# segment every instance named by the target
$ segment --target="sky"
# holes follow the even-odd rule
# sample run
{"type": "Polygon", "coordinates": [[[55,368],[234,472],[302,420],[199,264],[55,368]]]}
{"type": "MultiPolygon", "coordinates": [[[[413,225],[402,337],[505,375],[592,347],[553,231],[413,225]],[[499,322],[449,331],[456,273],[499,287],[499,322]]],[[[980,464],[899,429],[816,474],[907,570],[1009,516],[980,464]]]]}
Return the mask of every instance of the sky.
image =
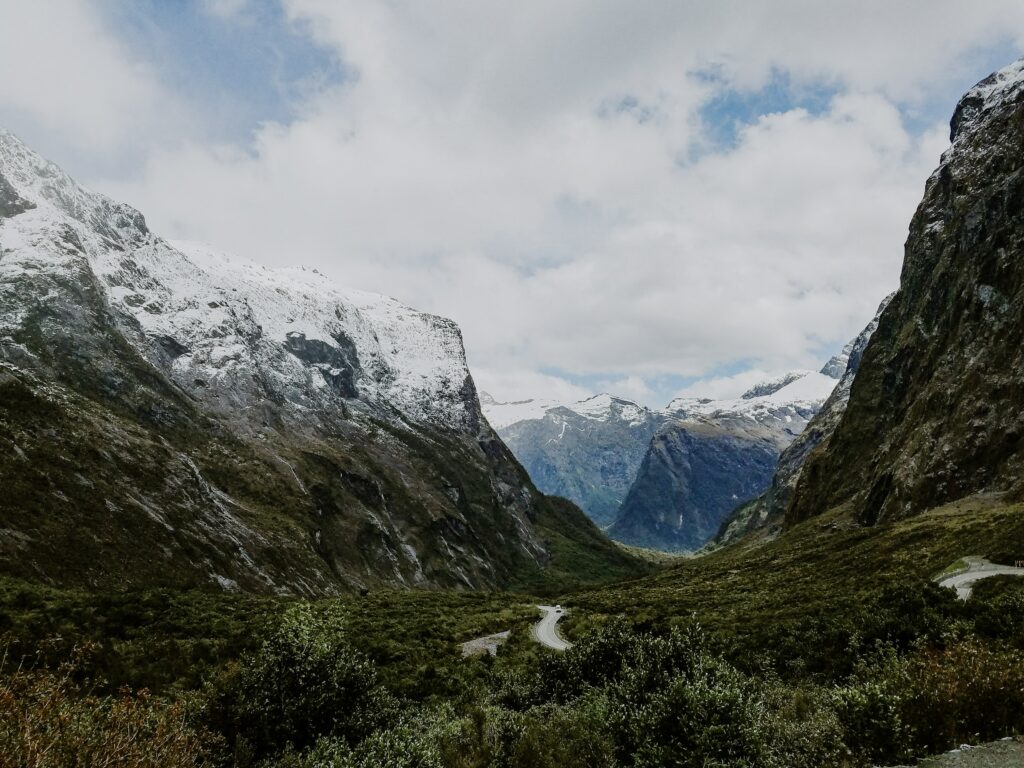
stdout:
{"type": "Polygon", "coordinates": [[[459,322],[476,384],[501,401],[540,397],[574,399],[605,391],[657,407],[679,394],[734,396],[761,378],[796,368],[817,368],[868,322],[881,298],[897,287],[909,220],[948,140],[948,120],[959,96],[975,82],[1024,53],[1024,5],[1017,0],[690,2],[683,0],[479,0],[0,0],[0,123],[88,186],[140,208],[153,230],[168,238],[200,240],[264,264],[316,267],[342,286],[378,292],[459,322]]]}

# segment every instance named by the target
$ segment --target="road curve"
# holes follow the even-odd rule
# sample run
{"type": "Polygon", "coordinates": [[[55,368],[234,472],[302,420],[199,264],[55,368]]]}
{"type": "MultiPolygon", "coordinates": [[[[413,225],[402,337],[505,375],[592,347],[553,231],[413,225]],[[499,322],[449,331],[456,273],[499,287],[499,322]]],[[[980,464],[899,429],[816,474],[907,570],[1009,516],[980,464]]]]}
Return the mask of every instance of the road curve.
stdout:
{"type": "Polygon", "coordinates": [[[982,558],[967,558],[969,565],[966,570],[947,576],[938,581],[939,586],[956,589],[957,595],[961,600],[966,600],[971,596],[973,585],[976,581],[994,576],[1007,575],[1024,576],[1024,568],[1005,566],[994,564],[982,558]]]}
{"type": "Polygon", "coordinates": [[[534,639],[539,643],[549,648],[559,651],[564,651],[571,647],[557,632],[556,623],[564,616],[565,610],[558,606],[538,605],[538,609],[543,613],[542,618],[533,628],[534,639]]]}

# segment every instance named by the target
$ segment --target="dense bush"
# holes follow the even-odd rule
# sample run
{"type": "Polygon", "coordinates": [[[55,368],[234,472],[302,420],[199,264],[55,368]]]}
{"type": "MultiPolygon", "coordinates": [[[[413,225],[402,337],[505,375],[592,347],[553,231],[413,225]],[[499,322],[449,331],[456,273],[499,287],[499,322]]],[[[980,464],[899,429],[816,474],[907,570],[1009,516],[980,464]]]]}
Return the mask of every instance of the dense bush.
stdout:
{"type": "Polygon", "coordinates": [[[1019,651],[983,645],[973,639],[957,643],[943,650],[923,646],[911,654],[899,655],[890,648],[884,649],[873,662],[862,664],[849,683],[835,690],[836,707],[844,726],[846,742],[866,758],[881,761],[903,760],[911,756],[939,752],[961,743],[976,743],[1024,731],[1024,656],[1019,651]]]}
{"type": "Polygon", "coordinates": [[[610,746],[615,765],[634,766],[801,766],[842,765],[846,758],[838,722],[828,709],[808,704],[812,697],[808,692],[790,688],[777,681],[749,677],[709,650],[706,636],[695,626],[676,628],[663,636],[636,632],[619,620],[588,635],[564,655],[548,657],[537,672],[506,676],[498,681],[497,700],[506,706],[531,715],[555,702],[584,717],[610,746]]]}
{"type": "Polygon", "coordinates": [[[534,619],[531,606],[508,602],[508,597],[383,593],[348,601],[279,602],[266,619],[247,619],[241,608],[214,624],[224,599],[151,593],[134,604],[128,597],[109,599],[94,611],[81,599],[53,611],[54,593],[12,593],[10,625],[23,636],[19,648],[38,650],[33,671],[0,670],[0,766],[126,765],[214,765],[225,768],[632,768],[643,766],[689,766],[809,768],[888,764],[1024,730],[1024,651],[1021,632],[1024,583],[991,579],[966,603],[927,583],[898,584],[825,613],[756,626],[743,633],[708,635],[689,619],[597,619],[566,654],[540,650],[523,629],[534,619]],[[497,657],[462,659],[452,638],[471,637],[500,625],[516,629],[497,657]],[[63,663],[77,621],[88,621],[89,636],[104,640],[87,662],[63,663]],[[120,692],[98,675],[166,681],[165,697],[120,692]],[[59,627],[66,639],[43,648],[33,638],[59,627]],[[202,697],[180,691],[205,678],[202,697]],[[203,644],[189,644],[194,627],[203,644]],[[164,656],[175,671],[160,671],[164,656]]]}
{"type": "Polygon", "coordinates": [[[257,652],[246,654],[217,680],[212,693],[212,707],[217,725],[232,746],[237,762],[243,765],[290,748],[301,753],[327,737],[341,744],[356,745],[375,731],[391,724],[397,713],[396,701],[378,684],[375,667],[348,642],[342,617],[335,611],[314,611],[307,603],[289,607],[257,652]]]}
{"type": "Polygon", "coordinates": [[[4,768],[62,768],[66,766],[102,766],[112,768],[193,768],[206,765],[219,744],[213,735],[192,725],[189,709],[184,702],[171,703],[152,697],[145,691],[134,693],[124,688],[117,696],[97,696],[77,682],[80,670],[76,662],[69,662],[55,669],[0,669],[0,765],[4,768]]]}
{"type": "Polygon", "coordinates": [[[941,588],[929,581],[891,584],[862,603],[839,604],[830,612],[820,612],[791,621],[766,625],[756,631],[730,638],[726,655],[745,671],[757,673],[765,663],[788,680],[811,679],[820,683],[838,682],[852,674],[859,660],[869,656],[880,643],[904,652],[921,642],[942,645],[950,634],[966,631],[979,604],[964,605],[951,590],[941,588]]]}

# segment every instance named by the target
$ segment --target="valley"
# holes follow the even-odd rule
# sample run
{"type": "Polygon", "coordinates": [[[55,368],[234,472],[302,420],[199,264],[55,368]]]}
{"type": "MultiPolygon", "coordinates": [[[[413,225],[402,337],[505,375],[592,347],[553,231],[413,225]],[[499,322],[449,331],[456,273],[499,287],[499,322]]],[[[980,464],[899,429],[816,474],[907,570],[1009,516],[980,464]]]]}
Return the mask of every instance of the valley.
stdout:
{"type": "MultiPolygon", "coordinates": [[[[500,400],[478,390],[475,375],[503,380],[485,364],[470,370],[467,336],[454,320],[337,283],[289,252],[275,269],[199,242],[162,237],[135,208],[88,189],[4,128],[0,140],[0,768],[843,768],[1018,764],[1024,746],[1024,110],[1024,58],[968,88],[953,110],[949,142],[910,222],[898,288],[855,322],[862,330],[818,370],[797,368],[732,387],[735,397],[686,395],[656,409],[610,393],[581,397],[579,380],[604,390],[606,345],[621,332],[652,381],[679,382],[638,351],[651,340],[605,319],[600,296],[588,307],[600,342],[585,346],[574,382],[549,365],[503,379],[523,387],[549,386],[560,397],[500,400]]],[[[833,323],[799,333],[803,348],[773,352],[815,366],[849,336],[858,302],[827,313],[844,295],[838,283],[815,294],[796,260],[777,255],[766,272],[787,271],[785,297],[759,297],[745,322],[783,327],[781,304],[810,303],[833,323]]],[[[539,270],[502,242],[502,270],[474,272],[475,246],[454,236],[481,225],[467,205],[447,234],[461,244],[454,255],[423,250],[432,278],[456,263],[480,289],[460,309],[485,305],[504,329],[504,282],[539,280],[539,270]]],[[[603,130],[626,134],[677,119],[628,95],[594,108],[603,130]]],[[[442,223],[436,208],[401,201],[402,220],[374,233],[388,247],[442,223]]],[[[842,109],[869,109],[873,139],[905,118],[862,93],[832,102],[843,131],[854,122],[842,109]]],[[[803,105],[737,129],[736,142],[822,117],[803,105]]],[[[544,265],[577,293],[585,275],[542,237],[552,225],[545,217],[532,236],[545,242],[544,265]]],[[[604,279],[643,290],[640,329],[663,276],[637,267],[604,279]]],[[[496,343],[513,360],[527,343],[568,359],[558,333],[496,343]]],[[[555,212],[578,222],[598,216],[598,204],[564,192],[555,212]]],[[[787,167],[757,199],[781,216],[781,189],[792,181],[787,167]]],[[[723,303],[736,285],[703,284],[689,261],[687,277],[723,303]]],[[[656,226],[659,242],[697,247],[702,241],[656,226]]],[[[426,184],[433,198],[466,190],[450,179],[426,184]]],[[[430,173],[402,156],[397,177],[430,173]]],[[[718,70],[694,78],[694,89],[714,89],[718,70]]],[[[679,174],[686,153],[658,147],[679,174]]],[[[604,231],[569,241],[589,253],[604,231]]],[[[357,123],[326,135],[358,141],[357,123]]],[[[525,165],[533,172],[554,160],[543,151],[525,165]]],[[[343,102],[365,81],[353,68],[343,102]]],[[[736,318],[723,311],[715,323],[731,332],[736,318]]],[[[715,369],[686,350],[693,371],[715,369]]],[[[472,111],[457,98],[438,113],[472,111]]],[[[842,234],[857,240],[870,217],[842,234]]],[[[635,261],[633,239],[615,243],[635,261]]],[[[682,319],[691,309],[669,296],[682,319]]]]}

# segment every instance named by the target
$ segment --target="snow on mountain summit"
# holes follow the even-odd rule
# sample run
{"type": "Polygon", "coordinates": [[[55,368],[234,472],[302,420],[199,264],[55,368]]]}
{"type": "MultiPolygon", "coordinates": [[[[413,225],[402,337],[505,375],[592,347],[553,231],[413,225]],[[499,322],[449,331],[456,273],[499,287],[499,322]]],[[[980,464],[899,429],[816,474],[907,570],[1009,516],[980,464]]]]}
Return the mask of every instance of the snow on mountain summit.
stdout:
{"type": "Polygon", "coordinates": [[[802,410],[816,410],[828,397],[837,384],[836,379],[816,371],[796,371],[774,382],[768,382],[755,386],[738,398],[714,399],[691,397],[675,398],[664,411],[682,418],[691,415],[709,416],[718,414],[741,415],[756,419],[760,418],[771,412],[786,408],[796,408],[802,410]],[[780,386],[775,386],[779,382],[787,382],[780,386]]]}
{"type": "MultiPolygon", "coordinates": [[[[362,395],[385,400],[408,415],[428,419],[435,417],[458,422],[466,417],[462,393],[469,379],[461,333],[453,321],[408,308],[391,298],[367,292],[340,289],[320,273],[295,267],[274,269],[225,255],[203,244],[177,241],[169,244],[200,269],[201,280],[190,274],[187,285],[176,285],[178,296],[194,295],[198,285],[219,295],[221,301],[241,307],[244,312],[267,337],[281,342],[301,358],[305,347],[315,359],[311,364],[324,372],[324,386],[329,386],[353,363],[359,368],[348,387],[362,395]]],[[[223,313],[216,300],[205,302],[207,323],[216,324],[223,313]]],[[[194,340],[201,345],[223,347],[222,341],[208,328],[194,340]]],[[[202,311],[205,303],[201,299],[188,304],[202,311]]],[[[170,315],[171,324],[188,315],[170,315]]],[[[139,321],[152,323],[152,316],[142,316],[139,321]]]]}
{"type": "Polygon", "coordinates": [[[481,398],[484,414],[493,428],[499,431],[518,422],[543,419],[549,412],[563,408],[585,418],[596,421],[606,421],[610,419],[619,419],[629,423],[638,423],[651,414],[650,410],[633,402],[606,393],[602,393],[582,400],[568,402],[551,399],[531,399],[509,402],[499,402],[489,395],[481,398]]]}
{"type": "MultiPolygon", "coordinates": [[[[95,273],[113,312],[122,318],[128,339],[154,364],[167,367],[178,385],[221,410],[254,408],[270,393],[300,410],[348,399],[397,411],[407,418],[449,428],[474,430],[479,415],[459,328],[451,320],[415,311],[386,296],[340,289],[319,273],[298,268],[274,269],[226,255],[203,243],[165,241],[149,231],[140,212],[83,188],[55,165],[30,150],[12,134],[0,128],[0,282],[13,291],[18,280],[46,274],[58,279],[95,273]]],[[[20,323],[13,301],[9,311],[0,306],[0,336],[20,323]]]]}
{"type": "Polygon", "coordinates": [[[583,400],[566,402],[550,399],[532,399],[510,402],[499,402],[489,395],[481,398],[484,413],[491,425],[500,431],[520,422],[544,419],[548,413],[563,408],[591,420],[602,421],[615,417],[630,423],[639,423],[647,419],[684,418],[688,416],[741,415],[756,419],[785,408],[796,408],[802,412],[816,410],[828,397],[837,384],[837,379],[818,371],[798,370],[760,383],[749,389],[737,398],[704,398],[695,396],[675,398],[664,409],[651,409],[606,393],[599,394],[583,400]]]}

